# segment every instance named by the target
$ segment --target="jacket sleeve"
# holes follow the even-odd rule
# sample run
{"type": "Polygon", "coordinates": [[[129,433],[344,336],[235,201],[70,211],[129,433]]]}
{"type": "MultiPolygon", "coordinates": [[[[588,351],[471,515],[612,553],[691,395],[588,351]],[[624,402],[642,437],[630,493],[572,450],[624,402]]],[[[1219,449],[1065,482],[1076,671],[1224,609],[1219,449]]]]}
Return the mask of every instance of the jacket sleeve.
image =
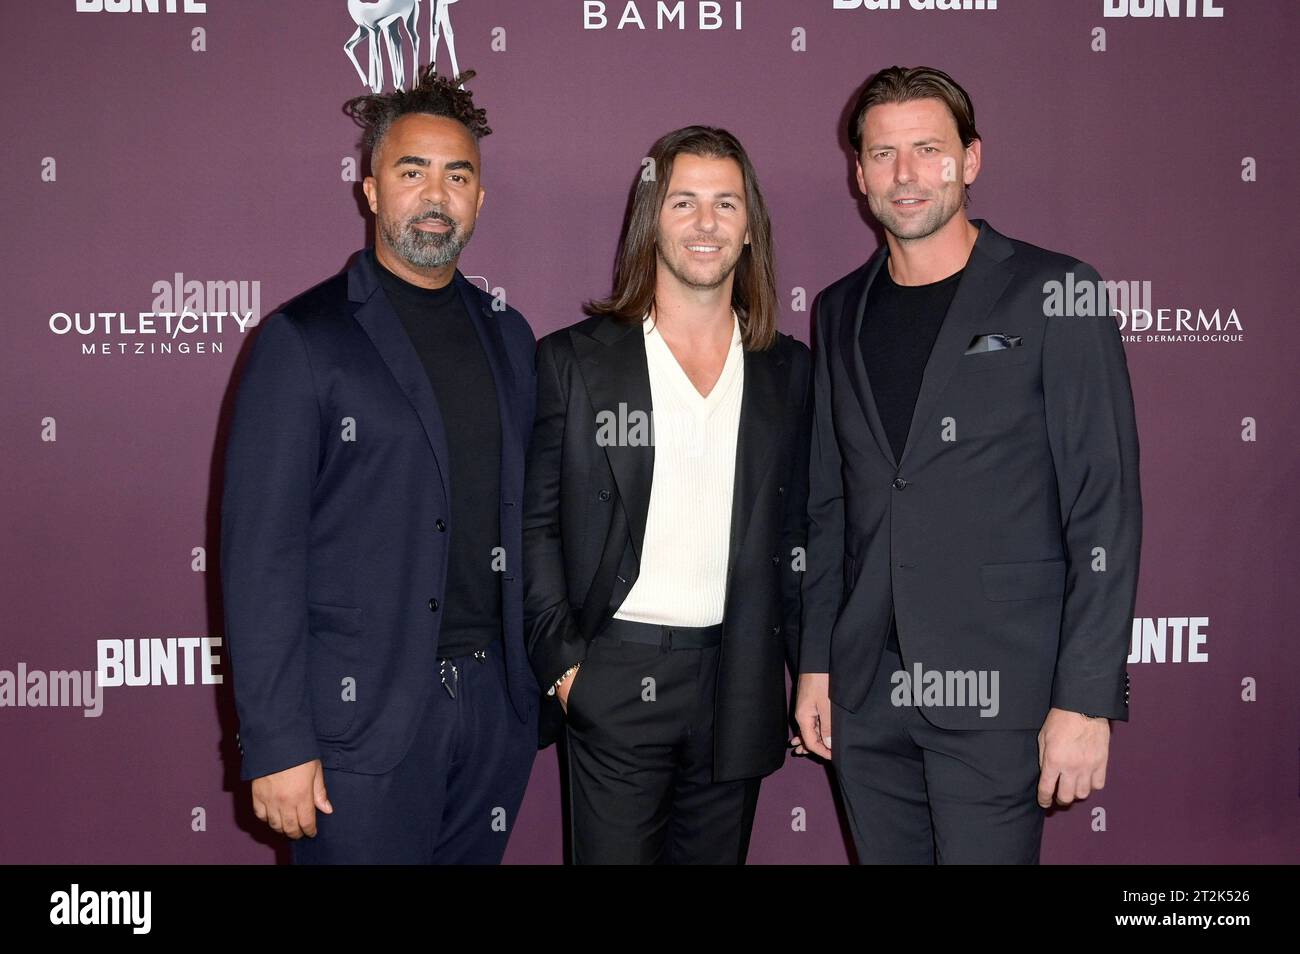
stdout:
{"type": "MultiPolygon", "coordinates": [[[[1103,293],[1098,295],[1098,314],[1048,317],[1044,334],[1042,369],[1047,432],[1056,478],[1066,554],[1067,572],[1058,652],[1051,701],[1051,707],[1127,720],[1127,678],[1125,670],[1137,585],[1141,530],[1138,439],[1132,395],[1122,340],[1103,293]]],[[[1099,273],[1086,263],[1074,264],[1076,285],[1089,282],[1102,289],[1099,273]]]]}
{"type": "Polygon", "coordinates": [[[801,638],[799,664],[801,673],[829,673],[831,633],[843,598],[843,565],[845,532],[841,459],[834,426],[829,367],[834,357],[834,336],[821,295],[815,310],[815,345],[813,355],[813,404],[809,472],[807,568],[804,575],[801,638]]]}
{"type": "Polygon", "coordinates": [[[564,440],[568,396],[558,374],[553,337],[544,338],[538,347],[537,400],[535,421],[527,459],[523,519],[523,541],[525,573],[524,598],[524,622],[529,658],[544,694],[565,671],[586,657],[586,642],[578,628],[569,604],[560,531],[560,515],[564,440]]]}
{"type": "Polygon", "coordinates": [[[299,331],[287,316],[275,313],[262,323],[238,388],[227,446],[221,516],[221,569],[227,645],[232,670],[243,757],[241,778],[247,781],[319,758],[307,686],[307,544],[313,489],[320,450],[320,415],[306,348],[299,331]]]}

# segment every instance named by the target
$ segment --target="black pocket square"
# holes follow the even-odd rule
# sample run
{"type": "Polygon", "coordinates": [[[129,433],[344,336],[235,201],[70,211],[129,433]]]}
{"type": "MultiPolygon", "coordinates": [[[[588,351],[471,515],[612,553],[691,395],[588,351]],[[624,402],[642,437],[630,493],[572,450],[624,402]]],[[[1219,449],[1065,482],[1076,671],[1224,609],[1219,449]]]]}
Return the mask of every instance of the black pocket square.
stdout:
{"type": "Polygon", "coordinates": [[[1018,336],[998,334],[985,334],[974,336],[964,354],[972,354],[1003,350],[1022,346],[1022,337],[1018,336]]]}

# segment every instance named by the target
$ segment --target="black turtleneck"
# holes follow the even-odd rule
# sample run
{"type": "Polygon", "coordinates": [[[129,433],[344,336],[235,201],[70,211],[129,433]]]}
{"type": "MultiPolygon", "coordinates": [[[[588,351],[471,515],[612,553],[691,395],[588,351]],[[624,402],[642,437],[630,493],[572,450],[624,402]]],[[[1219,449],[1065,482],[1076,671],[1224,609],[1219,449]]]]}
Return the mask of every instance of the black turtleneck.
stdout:
{"type": "Polygon", "coordinates": [[[371,249],[368,253],[377,267],[382,288],[395,309],[427,373],[441,412],[450,460],[440,463],[449,470],[453,514],[442,519],[449,536],[447,580],[440,611],[441,620],[438,656],[455,658],[484,648],[502,635],[500,574],[493,569],[493,549],[499,545],[500,425],[497,393],[486,355],[455,278],[442,288],[428,289],[409,283],[381,265],[371,249]]]}

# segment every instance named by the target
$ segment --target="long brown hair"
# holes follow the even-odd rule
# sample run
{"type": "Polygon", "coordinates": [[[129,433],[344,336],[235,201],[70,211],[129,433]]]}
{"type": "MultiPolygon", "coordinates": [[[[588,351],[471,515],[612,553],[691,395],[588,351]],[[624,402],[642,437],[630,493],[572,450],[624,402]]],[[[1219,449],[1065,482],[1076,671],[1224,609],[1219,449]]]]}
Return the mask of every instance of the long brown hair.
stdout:
{"type": "Polygon", "coordinates": [[[719,128],[694,125],[675,130],[661,137],[649,151],[651,177],[640,173],[633,187],[615,265],[613,292],[606,298],[587,302],[583,307],[587,314],[607,316],[624,323],[640,323],[654,303],[658,218],[668,189],[675,157],[682,153],[711,159],[728,158],[736,161],[742,170],[750,241],[742,250],[734,272],[732,303],[740,328],[743,347],[747,350],[765,350],[775,342],[778,323],[775,274],[769,213],[752,165],[743,147],[731,133],[719,128]]]}

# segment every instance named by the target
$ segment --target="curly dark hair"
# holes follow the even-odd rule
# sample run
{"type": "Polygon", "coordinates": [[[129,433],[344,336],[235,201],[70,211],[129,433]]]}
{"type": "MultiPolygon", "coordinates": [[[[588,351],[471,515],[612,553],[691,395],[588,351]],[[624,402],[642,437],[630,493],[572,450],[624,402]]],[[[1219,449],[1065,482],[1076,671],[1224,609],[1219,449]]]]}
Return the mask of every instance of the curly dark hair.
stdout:
{"type": "Polygon", "coordinates": [[[452,78],[436,74],[432,64],[420,72],[418,82],[408,91],[398,90],[384,94],[371,94],[352,98],[345,103],[343,109],[363,130],[360,146],[371,156],[393,122],[403,115],[419,113],[451,118],[464,124],[476,141],[492,132],[486,121],[486,109],[475,107],[471,92],[460,87],[477,73],[467,70],[452,78]]]}

